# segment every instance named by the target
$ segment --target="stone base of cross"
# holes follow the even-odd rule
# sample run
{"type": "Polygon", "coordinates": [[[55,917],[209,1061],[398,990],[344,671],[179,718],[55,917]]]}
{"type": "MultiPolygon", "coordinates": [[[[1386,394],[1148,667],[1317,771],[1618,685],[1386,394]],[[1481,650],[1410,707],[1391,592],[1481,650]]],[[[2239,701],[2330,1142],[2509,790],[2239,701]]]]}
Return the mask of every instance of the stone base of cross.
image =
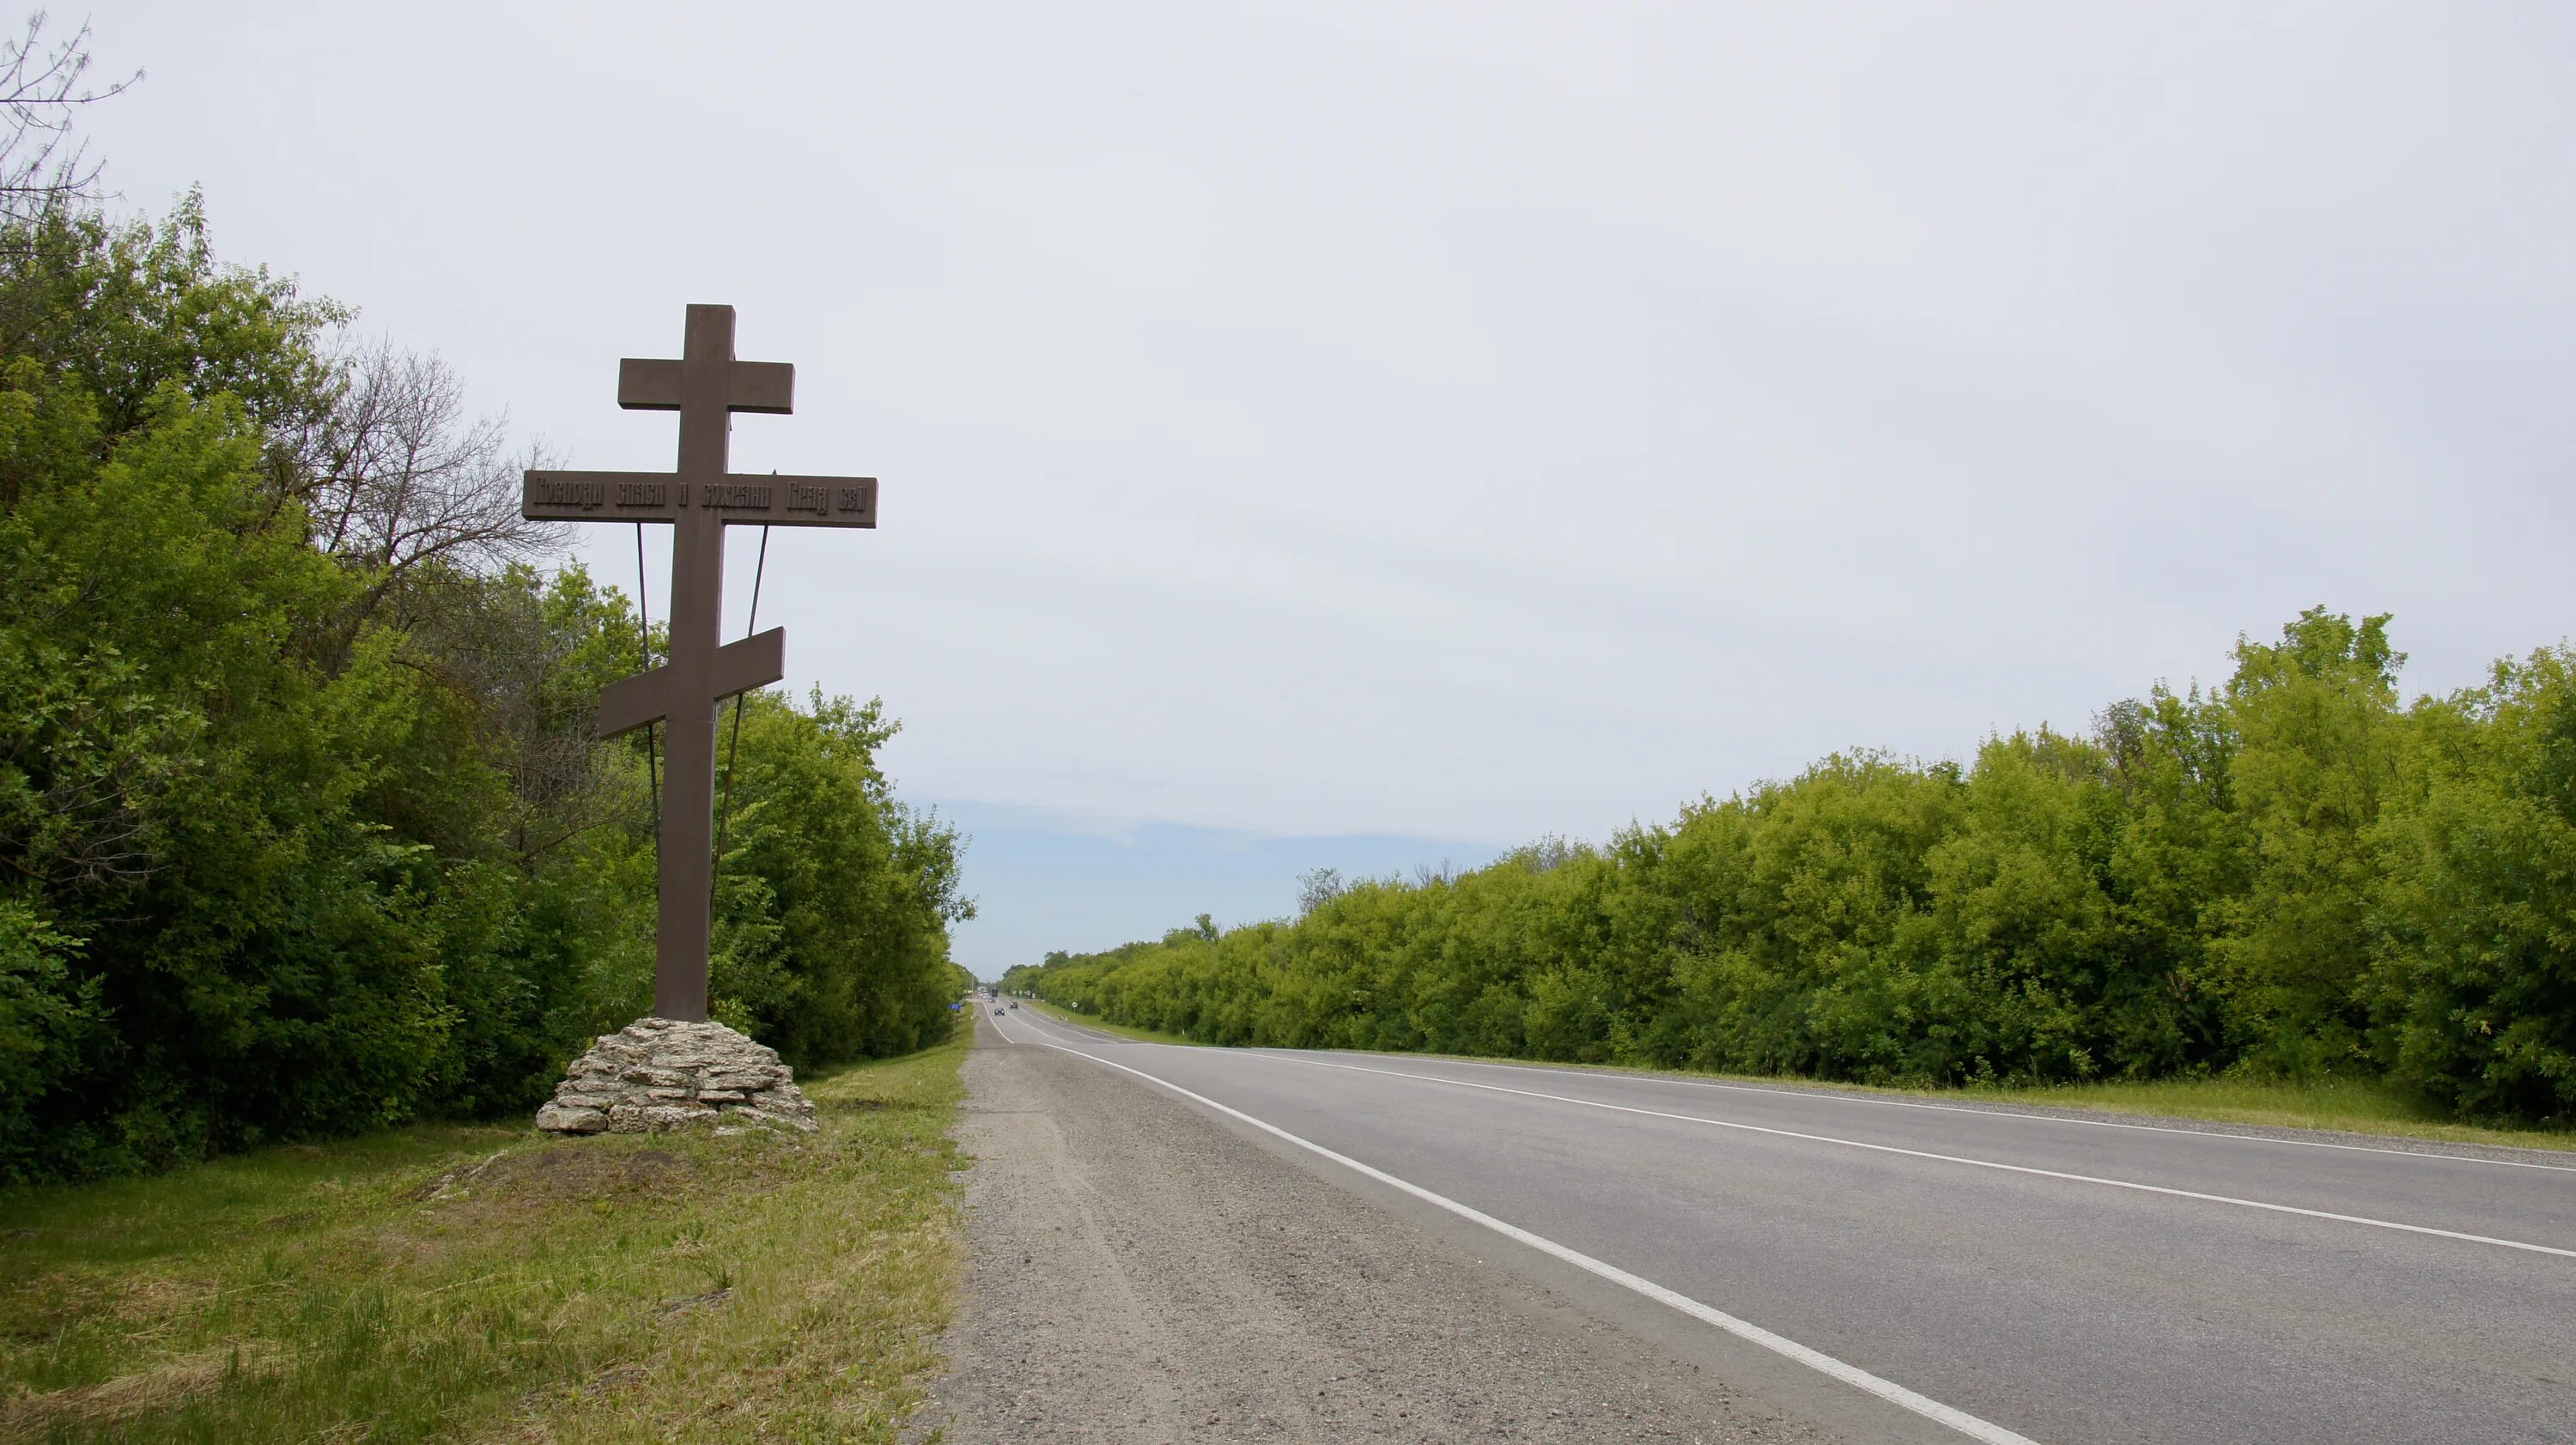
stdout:
{"type": "Polygon", "coordinates": [[[729,644],[720,641],[725,526],[744,524],[874,528],[878,485],[873,478],[728,474],[730,413],[791,413],[794,369],[788,364],[734,360],[734,312],[730,306],[690,305],[680,360],[622,360],[617,402],[626,409],[679,411],[678,462],[672,473],[527,471],[522,514],[530,520],[663,523],[675,529],[666,663],[603,690],[598,731],[608,737],[658,721],[668,724],[659,836],[655,1016],[699,1022],[707,1019],[717,707],[723,699],[779,681],[784,675],[784,629],[774,629],[729,644]]]}

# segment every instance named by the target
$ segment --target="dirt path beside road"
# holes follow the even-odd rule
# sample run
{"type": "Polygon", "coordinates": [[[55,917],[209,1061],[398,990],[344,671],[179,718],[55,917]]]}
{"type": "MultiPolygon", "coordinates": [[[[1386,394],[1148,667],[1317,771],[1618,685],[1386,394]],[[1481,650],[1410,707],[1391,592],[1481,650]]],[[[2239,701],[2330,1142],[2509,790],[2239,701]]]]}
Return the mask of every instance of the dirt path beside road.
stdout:
{"type": "Polygon", "coordinates": [[[952,1364],[906,1438],[952,1442],[1537,1441],[1811,1442],[1825,1438],[1618,1330],[1258,1147],[1166,1094],[1079,1059],[1034,1045],[1009,1045],[985,1022],[964,1071],[969,1091],[959,1137],[976,1162],[966,1187],[971,1259],[967,1299],[943,1344],[952,1364]]]}

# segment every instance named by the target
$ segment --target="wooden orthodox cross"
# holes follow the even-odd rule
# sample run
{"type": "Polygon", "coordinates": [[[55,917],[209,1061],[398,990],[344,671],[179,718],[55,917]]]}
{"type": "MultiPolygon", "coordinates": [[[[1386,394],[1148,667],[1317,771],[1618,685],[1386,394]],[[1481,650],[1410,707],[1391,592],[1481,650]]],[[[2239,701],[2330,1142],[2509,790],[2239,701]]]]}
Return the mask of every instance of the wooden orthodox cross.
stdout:
{"type": "Polygon", "coordinates": [[[655,1015],[698,1022],[707,1018],[716,711],[720,700],[783,678],[783,628],[727,644],[720,643],[725,525],[875,527],[877,482],[872,478],[728,474],[730,412],[791,413],[794,371],[791,364],[737,361],[733,357],[734,313],[730,306],[690,305],[681,360],[621,360],[618,398],[621,408],[680,412],[677,467],[674,473],[527,471],[522,515],[531,520],[665,523],[675,525],[667,663],[604,688],[597,730],[603,738],[667,719],[668,729],[658,864],[658,919],[655,1015]]]}

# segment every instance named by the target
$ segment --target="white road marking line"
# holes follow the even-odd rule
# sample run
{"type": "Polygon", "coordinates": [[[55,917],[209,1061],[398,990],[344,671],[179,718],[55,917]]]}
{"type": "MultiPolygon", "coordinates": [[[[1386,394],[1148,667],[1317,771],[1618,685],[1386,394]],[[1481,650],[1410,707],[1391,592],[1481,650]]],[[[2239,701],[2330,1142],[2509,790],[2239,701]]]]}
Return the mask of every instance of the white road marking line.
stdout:
{"type": "MultiPolygon", "coordinates": [[[[2225,1128],[2195,1129],[2110,1119],[2083,1118],[1891,1098],[1864,1092],[1734,1083],[1677,1077],[1643,1070],[1612,1069],[1596,1070],[1439,1056],[1423,1061],[1460,1066],[1571,1077],[1600,1077],[1623,1082],[1650,1082],[1704,1089],[1965,1114],[2057,1124],[2163,1133],[2195,1138],[2323,1149],[2445,1162],[2576,1173],[2576,1164],[2559,1164],[2346,1143],[2228,1132],[2225,1128]]],[[[1336,1051],[1271,1050],[1250,1046],[1156,1045],[1162,1047],[1219,1048],[1287,1057],[1306,1052],[1343,1052],[1369,1058],[1401,1058],[1405,1055],[1362,1050],[1336,1051]]],[[[1089,1030],[1105,1041],[1141,1043],[1089,1030]]]]}
{"type": "MultiPolygon", "coordinates": [[[[1437,1063],[1569,1077],[1602,1077],[1622,1081],[1643,1081],[1706,1089],[1946,1112],[2051,1123],[2165,1133],[2190,1137],[2368,1153],[2437,1161],[2576,1173],[2576,1166],[2343,1143],[2164,1126],[2116,1120],[2066,1117],[1999,1108],[1986,1108],[1887,1098],[1865,1093],[1696,1080],[1643,1071],[1595,1071],[1442,1057],[1437,1063]]],[[[1372,1058],[1403,1057],[1370,1051],[1350,1051],[1372,1058]]]]}
{"type": "Polygon", "coordinates": [[[1033,1030],[1040,1045],[1126,1072],[1342,1166],[1788,1358],[1987,1445],[2037,1445],[2025,1436],[1927,1397],[1881,1377],[1590,1256],[1318,1144],[1155,1075],[1046,1039],[1041,1031],[1033,1030]]]}
{"type": "Polygon", "coordinates": [[[1450,1078],[1344,1064],[1286,1054],[1247,1050],[1255,1055],[1308,1066],[1385,1076],[1552,1101],[1605,1110],[1871,1151],[2352,1224],[2575,1259],[2576,1250],[2399,1222],[2143,1183],[2000,1162],[1637,1107],[1450,1078]]]}

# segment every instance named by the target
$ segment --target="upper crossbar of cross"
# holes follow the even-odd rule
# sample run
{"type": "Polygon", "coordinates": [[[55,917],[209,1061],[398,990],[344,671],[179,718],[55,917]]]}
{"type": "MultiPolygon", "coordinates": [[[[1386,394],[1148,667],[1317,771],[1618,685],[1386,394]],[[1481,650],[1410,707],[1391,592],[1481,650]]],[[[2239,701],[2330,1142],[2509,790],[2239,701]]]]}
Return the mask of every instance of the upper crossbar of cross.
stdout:
{"type": "Polygon", "coordinates": [[[526,472],[523,514],[531,520],[672,522],[692,512],[712,513],[723,523],[873,528],[878,484],[874,478],[727,474],[730,412],[789,414],[793,411],[794,367],[790,363],[750,362],[732,359],[733,312],[729,306],[690,306],[685,353],[681,360],[627,358],[620,361],[618,401],[622,409],[680,411],[679,465],[672,473],[542,470],[526,472]]]}

